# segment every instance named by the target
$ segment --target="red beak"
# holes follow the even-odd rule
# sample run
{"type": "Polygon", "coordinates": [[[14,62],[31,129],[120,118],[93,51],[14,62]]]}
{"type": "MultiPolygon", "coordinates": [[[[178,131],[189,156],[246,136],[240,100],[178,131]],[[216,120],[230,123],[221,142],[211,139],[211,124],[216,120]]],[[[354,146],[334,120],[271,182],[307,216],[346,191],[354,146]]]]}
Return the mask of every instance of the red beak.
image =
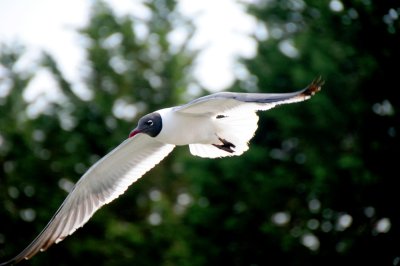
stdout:
{"type": "Polygon", "coordinates": [[[131,131],[129,135],[129,138],[131,138],[135,136],[136,134],[141,133],[141,131],[137,129],[136,129],[132,131],[131,131]]]}

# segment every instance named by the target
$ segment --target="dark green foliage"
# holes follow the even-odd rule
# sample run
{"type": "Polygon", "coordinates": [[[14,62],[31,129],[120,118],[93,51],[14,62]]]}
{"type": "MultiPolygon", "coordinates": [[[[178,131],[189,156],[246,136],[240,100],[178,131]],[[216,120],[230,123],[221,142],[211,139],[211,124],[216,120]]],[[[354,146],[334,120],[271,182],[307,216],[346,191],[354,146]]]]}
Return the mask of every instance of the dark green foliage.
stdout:
{"type": "MultiPolygon", "coordinates": [[[[192,80],[188,74],[195,52],[189,52],[185,43],[173,46],[166,39],[175,26],[186,27],[189,31],[192,26],[177,14],[169,17],[175,10],[174,2],[161,0],[147,5],[152,15],[147,23],[128,16],[118,18],[105,3],[99,2],[93,6],[90,22],[85,28],[79,30],[84,39],[88,65],[82,66],[84,83],[88,96],[82,98],[75,93],[76,85],[65,79],[51,55],[45,53],[36,68],[50,72],[62,96],[62,102],[49,102],[45,112],[34,115],[28,111],[32,103],[24,101],[23,94],[27,85],[35,76],[36,69],[29,69],[19,73],[14,66],[24,54],[20,47],[2,46],[1,55],[2,84],[8,91],[0,100],[0,174],[1,219],[0,238],[0,255],[2,260],[22,250],[44,227],[66,196],[65,189],[78,179],[87,168],[122,141],[136,125],[136,119],[143,114],[181,101],[182,93],[192,80]],[[136,36],[135,28],[140,22],[150,29],[148,36],[136,36]]],[[[104,207],[77,236],[73,235],[59,245],[51,247],[51,252],[38,255],[28,263],[35,265],[72,265],[84,260],[91,265],[155,265],[162,261],[167,265],[175,265],[185,250],[181,237],[185,230],[175,230],[179,225],[179,218],[172,212],[177,195],[185,186],[178,174],[171,170],[174,159],[166,160],[118,200],[118,205],[104,207]],[[159,225],[149,224],[148,219],[152,213],[161,214],[163,223],[159,225]],[[152,191],[159,191],[160,199],[151,200],[148,195],[152,191]]]]}
{"type": "MultiPolygon", "coordinates": [[[[248,6],[248,10],[268,29],[269,39],[257,35],[258,51],[256,58],[241,60],[251,75],[246,79],[237,81],[230,90],[239,91],[287,92],[300,89],[320,74],[326,81],[323,90],[309,101],[280,107],[260,114],[259,128],[250,145],[250,150],[240,157],[212,160],[192,157],[186,148],[178,148],[167,158],[110,205],[104,207],[82,228],[62,242],[30,260],[26,265],[255,265],[339,265],[349,263],[364,265],[397,265],[400,260],[400,254],[396,243],[400,241],[396,170],[400,156],[399,129],[399,99],[396,95],[400,49],[399,21],[400,5],[395,1],[279,1],[271,0],[248,6]],[[334,12],[329,6],[335,3],[343,3],[342,10],[334,12]],[[284,50],[294,46],[296,51],[284,50]]],[[[66,80],[51,55],[43,54],[41,63],[24,70],[15,66],[24,53],[22,46],[2,45],[0,51],[0,89],[9,88],[9,92],[0,94],[0,258],[6,259],[22,250],[43,228],[67,195],[64,189],[77,180],[87,168],[126,138],[139,116],[153,110],[181,103],[188,97],[188,85],[193,82],[190,71],[197,53],[189,51],[187,45],[194,30],[192,25],[180,17],[174,1],[159,0],[146,4],[151,14],[146,22],[127,16],[118,18],[104,2],[94,4],[89,25],[79,31],[85,40],[87,63],[83,68],[84,85],[92,96],[82,99],[75,91],[75,85],[66,80]],[[25,89],[35,77],[38,69],[50,71],[63,97],[63,101],[50,102],[44,112],[32,116],[33,102],[27,102],[23,96],[25,89]],[[186,27],[188,34],[186,43],[176,46],[169,42],[168,34],[178,26],[186,27]],[[133,106],[137,115],[119,113],[114,109],[118,106],[133,106]],[[144,38],[135,29],[144,25],[149,29],[144,38]]]]}
{"type": "Polygon", "coordinates": [[[250,6],[249,10],[268,28],[270,39],[260,40],[257,57],[244,61],[252,76],[250,86],[248,80],[236,82],[234,90],[258,90],[268,92],[293,91],[320,74],[327,80],[322,92],[308,102],[277,108],[262,115],[257,134],[248,153],[237,159],[223,160],[219,163],[207,162],[202,173],[195,169],[196,162],[189,168],[193,186],[200,185],[198,197],[207,197],[212,211],[204,210],[204,218],[198,224],[195,219],[201,216],[196,209],[196,216],[190,220],[192,213],[187,216],[201,235],[208,233],[214,244],[210,249],[203,240],[191,242],[198,255],[205,253],[210,265],[266,265],[275,260],[284,265],[334,265],[353,262],[370,265],[398,263],[398,252],[392,241],[396,241],[399,230],[396,203],[396,162],[399,158],[398,123],[399,100],[395,95],[397,76],[393,67],[400,58],[397,47],[400,41],[398,30],[385,23],[383,19],[390,12],[399,12],[399,7],[390,3],[372,3],[364,1],[345,1],[341,12],[333,12],[326,1],[270,1],[259,5],[250,6]],[[391,228],[387,233],[377,230],[377,224],[383,225],[388,220],[391,228]],[[283,48],[290,43],[297,49],[297,53],[291,53],[283,48]],[[305,247],[304,243],[310,243],[310,248],[305,247]]]}

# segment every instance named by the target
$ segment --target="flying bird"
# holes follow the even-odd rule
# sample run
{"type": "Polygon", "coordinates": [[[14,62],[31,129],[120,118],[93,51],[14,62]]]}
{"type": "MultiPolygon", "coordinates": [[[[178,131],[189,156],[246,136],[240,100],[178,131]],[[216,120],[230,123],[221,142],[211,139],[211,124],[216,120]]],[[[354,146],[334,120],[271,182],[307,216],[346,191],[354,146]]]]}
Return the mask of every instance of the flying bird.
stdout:
{"type": "Polygon", "coordinates": [[[186,104],[159,110],[146,115],[139,120],[136,128],[131,131],[128,138],[88,169],[86,173],[81,177],[44,229],[23,251],[10,260],[0,264],[0,266],[16,264],[24,259],[29,259],[40,251],[44,251],[53,244],[59,242],[85,224],[99,208],[112,201],[125,192],[128,187],[161,161],[178,145],[188,145],[192,155],[208,158],[214,158],[230,156],[239,156],[249,149],[248,144],[256,132],[258,119],[257,111],[264,111],[279,105],[300,102],[308,99],[321,89],[323,82],[322,78],[317,78],[303,90],[290,93],[247,93],[219,92],[193,100],[186,104]]]}

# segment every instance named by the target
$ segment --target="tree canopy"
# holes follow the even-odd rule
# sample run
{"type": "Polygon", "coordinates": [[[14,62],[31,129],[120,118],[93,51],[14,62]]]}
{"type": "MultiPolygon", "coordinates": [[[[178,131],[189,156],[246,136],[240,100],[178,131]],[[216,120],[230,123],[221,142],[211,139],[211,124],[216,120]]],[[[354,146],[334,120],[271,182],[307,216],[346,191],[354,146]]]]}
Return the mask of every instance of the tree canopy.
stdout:
{"type": "MultiPolygon", "coordinates": [[[[396,244],[400,239],[400,220],[397,208],[396,163],[400,157],[399,126],[399,97],[395,96],[397,84],[397,64],[400,58],[399,5],[396,1],[361,1],[272,0],[242,3],[248,12],[257,19],[259,28],[254,37],[258,46],[255,58],[240,60],[248,74],[238,78],[229,91],[288,92],[300,89],[320,74],[326,81],[322,91],[309,101],[276,108],[260,114],[259,127],[248,151],[239,157],[210,160],[191,156],[187,147],[179,148],[137,182],[123,195],[97,212],[85,226],[57,245],[29,260],[26,265],[69,265],[80,263],[92,265],[268,265],[275,261],[283,265],[336,265],[351,262],[368,265],[399,265],[400,257],[396,244]]],[[[154,110],[179,104],[208,92],[196,82],[191,72],[198,52],[190,49],[189,44],[195,29],[190,20],[179,13],[173,0],[145,1],[150,16],[147,20],[116,15],[111,7],[100,1],[94,3],[88,25],[78,31],[84,40],[86,63],[82,68],[83,85],[78,86],[67,80],[52,55],[44,52],[39,60],[22,69],[18,65],[26,53],[23,44],[0,44],[0,259],[4,261],[21,251],[41,231],[62,202],[73,185],[91,165],[126,138],[140,116],[154,110]],[[54,96],[44,93],[33,99],[26,94],[39,75],[51,76],[54,96]],[[172,43],[170,36],[175,29],[182,29],[186,38],[182,43],[172,43]]]]}

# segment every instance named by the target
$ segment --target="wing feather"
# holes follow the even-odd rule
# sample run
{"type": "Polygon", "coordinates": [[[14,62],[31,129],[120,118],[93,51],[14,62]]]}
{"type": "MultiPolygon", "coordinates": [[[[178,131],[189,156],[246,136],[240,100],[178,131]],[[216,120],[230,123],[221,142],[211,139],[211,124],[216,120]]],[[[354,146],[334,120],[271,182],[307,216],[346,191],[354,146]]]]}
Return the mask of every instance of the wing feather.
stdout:
{"type": "Polygon", "coordinates": [[[77,229],[83,226],[98,209],[115,199],[125,191],[129,186],[157,164],[174,149],[174,145],[166,144],[159,142],[144,134],[139,134],[134,137],[126,140],[99,161],[88,170],[76,184],[61,206],[41,233],[35,238],[31,244],[18,255],[12,259],[0,265],[7,265],[16,263],[24,259],[29,259],[40,251],[44,251],[54,243],[58,243],[77,229]]]}
{"type": "Polygon", "coordinates": [[[221,92],[198,98],[184,105],[175,107],[173,111],[178,112],[194,114],[204,114],[205,110],[211,114],[215,114],[246,106],[254,111],[270,109],[278,105],[303,101],[308,99],[321,89],[324,82],[321,78],[317,78],[309,85],[304,89],[296,92],[288,93],[278,93],[274,94],[268,93],[243,93],[221,92]]]}

